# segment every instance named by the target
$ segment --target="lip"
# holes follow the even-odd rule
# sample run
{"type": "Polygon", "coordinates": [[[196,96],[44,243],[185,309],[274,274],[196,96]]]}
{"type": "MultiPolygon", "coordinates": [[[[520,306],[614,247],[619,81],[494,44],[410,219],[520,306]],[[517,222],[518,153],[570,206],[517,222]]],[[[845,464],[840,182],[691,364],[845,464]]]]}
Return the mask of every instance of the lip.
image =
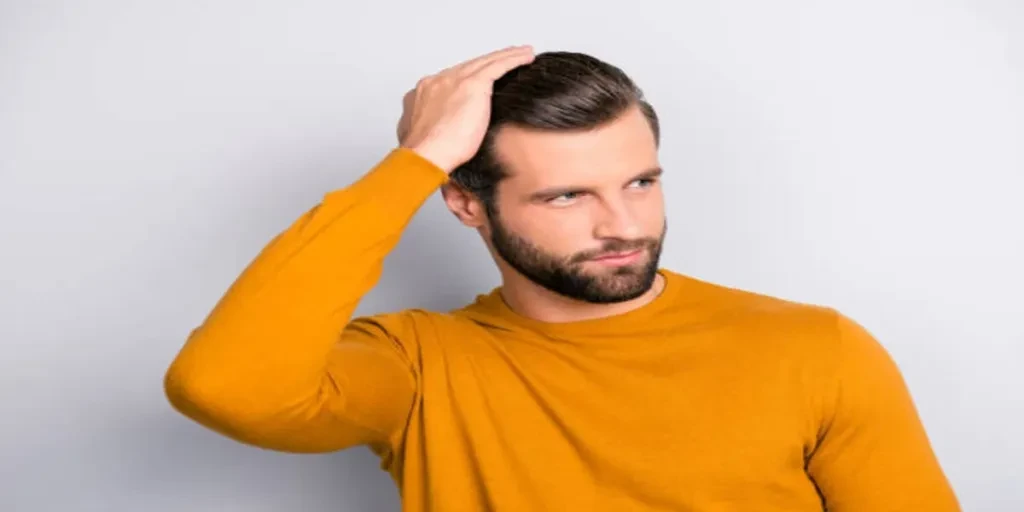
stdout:
{"type": "Polygon", "coordinates": [[[633,251],[610,254],[595,258],[591,260],[600,263],[610,265],[620,265],[632,263],[638,260],[643,252],[642,248],[633,251]]]}

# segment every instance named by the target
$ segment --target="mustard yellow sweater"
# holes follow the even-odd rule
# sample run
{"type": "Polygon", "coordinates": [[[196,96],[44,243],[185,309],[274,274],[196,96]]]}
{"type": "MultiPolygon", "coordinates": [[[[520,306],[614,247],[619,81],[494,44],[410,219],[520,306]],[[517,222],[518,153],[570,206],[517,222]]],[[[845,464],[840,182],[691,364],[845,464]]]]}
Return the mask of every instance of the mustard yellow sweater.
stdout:
{"type": "Polygon", "coordinates": [[[867,331],[836,311],[723,287],[662,269],[667,285],[656,301],[629,313],[597,320],[548,325],[511,312],[495,289],[462,309],[445,313],[411,310],[352,318],[358,302],[377,283],[385,259],[420,206],[448,179],[444,172],[408,150],[396,149],[354,184],[332,192],[267,245],[190,337],[165,376],[166,393],[177,410],[205,426],[244,443],[289,452],[326,452],[363,444],[375,451],[400,488],[404,511],[592,512],[596,511],[793,512],[953,512],[960,508],[933,451],[896,365],[867,331]]]}

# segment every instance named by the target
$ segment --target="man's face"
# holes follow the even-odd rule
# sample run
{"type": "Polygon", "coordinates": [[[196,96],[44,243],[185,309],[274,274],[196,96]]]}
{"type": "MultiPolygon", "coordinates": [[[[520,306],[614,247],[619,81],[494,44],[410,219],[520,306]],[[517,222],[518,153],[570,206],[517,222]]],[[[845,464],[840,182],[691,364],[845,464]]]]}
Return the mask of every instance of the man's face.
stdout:
{"type": "Polygon", "coordinates": [[[629,300],[644,294],[654,283],[666,227],[656,142],[649,124],[639,109],[631,109],[618,119],[595,130],[574,133],[529,131],[514,127],[502,128],[495,141],[497,156],[511,175],[501,182],[495,201],[497,213],[489,222],[489,240],[495,252],[511,267],[535,283],[563,296],[594,303],[611,303],[629,300]]]}

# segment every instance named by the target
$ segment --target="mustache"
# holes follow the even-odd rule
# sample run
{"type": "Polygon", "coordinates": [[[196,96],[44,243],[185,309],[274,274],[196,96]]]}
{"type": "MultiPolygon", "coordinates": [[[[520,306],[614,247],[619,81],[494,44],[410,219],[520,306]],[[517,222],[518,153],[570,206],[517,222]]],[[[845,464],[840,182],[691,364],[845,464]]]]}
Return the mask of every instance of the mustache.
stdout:
{"type": "Polygon", "coordinates": [[[643,239],[629,240],[614,239],[605,241],[601,248],[592,250],[585,251],[575,254],[570,261],[572,263],[579,263],[590,260],[613,253],[622,253],[645,249],[651,250],[656,248],[660,242],[656,239],[648,238],[643,239]]]}

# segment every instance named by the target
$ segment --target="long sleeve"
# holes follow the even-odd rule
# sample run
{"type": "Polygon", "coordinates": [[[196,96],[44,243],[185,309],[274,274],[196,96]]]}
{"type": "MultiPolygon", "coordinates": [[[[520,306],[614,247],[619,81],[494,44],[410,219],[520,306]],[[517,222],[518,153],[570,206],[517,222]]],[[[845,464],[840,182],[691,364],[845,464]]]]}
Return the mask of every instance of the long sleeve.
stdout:
{"type": "Polygon", "coordinates": [[[838,314],[839,343],[833,381],[825,387],[829,394],[820,441],[808,464],[808,472],[819,488],[829,512],[960,512],[958,501],[935,455],[903,377],[893,359],[869,332],[849,318],[838,314]]]}
{"type": "Polygon", "coordinates": [[[394,445],[417,393],[416,369],[413,365],[416,339],[408,318],[400,312],[352,319],[359,300],[377,284],[385,259],[420,206],[448,177],[443,171],[411,151],[398,148],[352,185],[326,194],[320,202],[267,244],[226,292],[203,323],[193,330],[167,372],[163,383],[170,403],[180,412],[207,427],[239,441],[271,449],[296,452],[325,452],[362,444],[394,445]]]}

